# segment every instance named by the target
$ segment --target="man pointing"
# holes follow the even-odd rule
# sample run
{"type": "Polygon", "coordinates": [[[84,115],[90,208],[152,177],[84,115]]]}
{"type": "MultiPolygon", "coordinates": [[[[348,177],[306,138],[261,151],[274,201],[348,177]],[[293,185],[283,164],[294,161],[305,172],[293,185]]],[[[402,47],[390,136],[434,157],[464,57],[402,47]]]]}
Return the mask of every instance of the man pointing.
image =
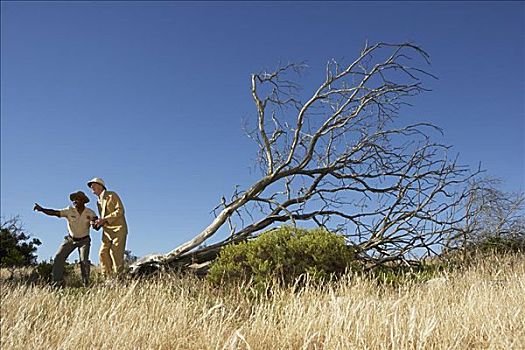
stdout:
{"type": "Polygon", "coordinates": [[[89,284],[90,266],[89,254],[91,241],[89,234],[90,226],[90,222],[97,219],[96,214],[90,209],[84,206],[89,202],[89,198],[81,191],[70,194],[70,199],[74,205],[61,210],[49,209],[43,208],[36,202],[33,210],[41,212],[47,215],[66,218],[68,222],[68,234],[59,248],[53,260],[53,282],[57,285],[63,285],[64,266],[68,257],[75,248],[78,248],[80,257],[80,265],[83,284],[86,286],[89,284]]]}
{"type": "Polygon", "coordinates": [[[123,272],[125,247],[128,230],[124,212],[124,207],[120,198],[116,192],[106,190],[105,182],[99,178],[94,178],[86,184],[98,198],[98,203],[99,219],[93,222],[94,229],[103,228],[102,243],[99,254],[100,262],[105,276],[109,277],[123,272]]]}

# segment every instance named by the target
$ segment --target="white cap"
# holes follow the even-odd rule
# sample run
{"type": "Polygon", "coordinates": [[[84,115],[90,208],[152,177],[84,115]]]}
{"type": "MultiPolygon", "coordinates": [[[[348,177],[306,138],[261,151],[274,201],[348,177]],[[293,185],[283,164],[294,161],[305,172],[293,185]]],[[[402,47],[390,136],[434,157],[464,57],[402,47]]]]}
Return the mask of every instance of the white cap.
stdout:
{"type": "Polygon", "coordinates": [[[105,188],[106,188],[105,183],[101,178],[98,178],[96,177],[87,182],[87,186],[90,187],[92,183],[96,183],[99,184],[105,188]]]}

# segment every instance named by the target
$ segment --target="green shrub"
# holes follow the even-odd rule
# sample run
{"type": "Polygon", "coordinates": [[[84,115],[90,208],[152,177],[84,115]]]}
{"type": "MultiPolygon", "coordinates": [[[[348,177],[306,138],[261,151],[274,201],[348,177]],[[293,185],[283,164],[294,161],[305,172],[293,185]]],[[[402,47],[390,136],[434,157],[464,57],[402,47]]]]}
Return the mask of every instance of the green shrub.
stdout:
{"type": "Polygon", "coordinates": [[[479,253],[516,253],[525,252],[525,237],[522,233],[521,235],[505,236],[488,236],[481,239],[476,242],[472,243],[468,248],[468,250],[479,253]]]}
{"type": "MultiPolygon", "coordinates": [[[[51,282],[52,280],[52,271],[53,265],[52,261],[48,262],[46,261],[42,261],[36,265],[36,273],[37,277],[40,281],[47,282],[51,282]]],[[[66,273],[66,268],[64,272],[66,273]]]]}
{"type": "MultiPolygon", "coordinates": [[[[34,272],[33,280],[48,283],[52,282],[53,260],[49,261],[42,261],[36,265],[36,269],[34,272]]],[[[66,263],[64,267],[64,274],[63,276],[68,285],[78,286],[82,285],[81,279],[76,272],[75,269],[76,264],[66,263]]]]}
{"type": "Polygon", "coordinates": [[[397,287],[412,283],[419,283],[427,281],[442,275],[445,272],[452,271],[452,265],[445,263],[434,262],[430,263],[423,263],[419,265],[410,266],[402,265],[392,265],[394,266],[382,265],[370,270],[365,275],[380,285],[386,285],[394,287],[397,287]]]}
{"type": "Polygon", "coordinates": [[[2,221],[0,225],[0,267],[4,267],[12,269],[19,267],[35,265],[37,257],[36,254],[37,247],[42,243],[36,238],[31,238],[24,230],[18,217],[6,221],[2,221]]]}
{"type": "Polygon", "coordinates": [[[265,288],[273,281],[277,281],[281,284],[288,285],[293,284],[300,277],[308,275],[311,280],[322,281],[339,276],[353,266],[354,254],[352,249],[346,245],[343,237],[323,229],[302,229],[286,226],[263,233],[255,239],[250,241],[225,247],[211,267],[208,274],[208,279],[215,284],[252,282],[257,289],[265,288]]]}

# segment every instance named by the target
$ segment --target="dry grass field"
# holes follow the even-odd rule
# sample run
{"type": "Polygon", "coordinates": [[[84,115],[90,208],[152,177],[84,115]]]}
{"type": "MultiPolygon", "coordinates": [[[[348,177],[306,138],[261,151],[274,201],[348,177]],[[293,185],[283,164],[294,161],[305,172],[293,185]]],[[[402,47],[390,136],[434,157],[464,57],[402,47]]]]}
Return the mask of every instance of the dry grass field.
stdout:
{"type": "Polygon", "coordinates": [[[525,257],[489,258],[463,271],[450,272],[428,282],[410,282],[398,287],[387,286],[368,279],[351,277],[323,288],[309,287],[295,293],[289,289],[276,290],[272,297],[256,300],[242,288],[217,289],[204,282],[189,277],[126,282],[111,286],[97,284],[89,288],[67,288],[56,290],[43,286],[29,286],[3,281],[1,287],[1,346],[2,350],[15,349],[495,349],[525,349],[525,257]]]}

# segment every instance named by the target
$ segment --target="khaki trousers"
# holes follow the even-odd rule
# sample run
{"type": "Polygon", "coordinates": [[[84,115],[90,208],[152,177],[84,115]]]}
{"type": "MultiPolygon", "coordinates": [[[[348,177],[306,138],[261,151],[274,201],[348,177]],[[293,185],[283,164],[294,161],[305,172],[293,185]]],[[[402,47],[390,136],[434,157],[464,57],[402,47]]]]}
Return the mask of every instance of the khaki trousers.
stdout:
{"type": "Polygon", "coordinates": [[[86,287],[89,282],[90,268],[89,253],[91,240],[89,236],[87,236],[80,240],[73,240],[73,238],[68,235],[66,235],[54,258],[52,273],[54,282],[59,284],[63,282],[64,269],[66,260],[74,249],[78,248],[79,252],[81,273],[83,283],[86,287]]]}
{"type": "Polygon", "coordinates": [[[120,232],[112,232],[104,231],[102,237],[102,243],[99,254],[99,259],[105,276],[109,276],[123,272],[124,264],[124,256],[127,234],[127,230],[123,230],[120,232]]]}

